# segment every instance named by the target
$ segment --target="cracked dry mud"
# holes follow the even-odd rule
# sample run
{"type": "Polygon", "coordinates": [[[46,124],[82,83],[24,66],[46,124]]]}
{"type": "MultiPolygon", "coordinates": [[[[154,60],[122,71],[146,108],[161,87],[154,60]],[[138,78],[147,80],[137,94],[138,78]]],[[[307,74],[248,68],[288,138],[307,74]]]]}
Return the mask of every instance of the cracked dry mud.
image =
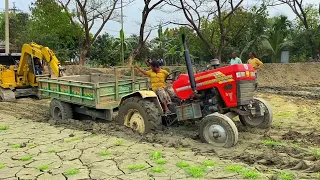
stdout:
{"type": "Polygon", "coordinates": [[[194,179],[193,175],[198,179],[242,179],[250,177],[254,179],[310,179],[319,179],[320,165],[320,130],[320,103],[314,99],[297,97],[285,96],[264,93],[259,96],[269,101],[274,112],[274,122],[271,128],[267,130],[263,130],[246,128],[236,121],[239,132],[239,141],[236,147],[228,149],[213,147],[207,144],[201,143],[197,137],[197,125],[188,125],[176,127],[171,127],[162,132],[152,133],[141,136],[124,127],[109,122],[93,121],[82,118],[84,120],[70,120],[60,123],[50,120],[48,113],[49,100],[36,100],[28,98],[19,99],[14,103],[0,102],[0,179],[143,179],[194,179]],[[150,156],[156,152],[161,152],[164,161],[160,163],[150,156]],[[183,168],[176,165],[184,161],[193,169],[183,168]],[[205,162],[214,162],[214,166],[209,166],[202,170],[205,162]],[[242,170],[238,171],[235,165],[240,166],[242,170]],[[198,170],[201,177],[196,177],[198,170]],[[230,167],[234,169],[230,172],[230,167]]]}
{"type": "Polygon", "coordinates": [[[219,160],[217,157],[196,156],[192,153],[184,152],[180,152],[176,149],[153,144],[121,139],[114,136],[110,136],[101,134],[99,135],[84,131],[73,130],[62,127],[55,127],[48,124],[25,119],[19,119],[9,115],[1,114],[0,123],[3,127],[4,123],[9,128],[0,131],[0,162],[2,166],[0,170],[0,179],[87,179],[185,179],[190,176],[182,169],[176,166],[176,162],[185,161],[192,165],[200,165],[207,160],[211,160],[217,163],[217,167],[208,168],[205,173],[205,177],[209,179],[215,178],[222,179],[226,177],[241,178],[241,176],[236,174],[225,174],[222,168],[230,161],[219,160]],[[157,164],[150,156],[153,152],[162,152],[162,158],[167,162],[162,165],[157,164]],[[157,173],[152,171],[152,167],[163,167],[165,172],[157,173]],[[143,168],[136,170],[129,170],[131,165],[143,165],[143,168]],[[189,158],[184,158],[184,153],[189,158]],[[20,147],[15,146],[19,143],[20,147]]]}

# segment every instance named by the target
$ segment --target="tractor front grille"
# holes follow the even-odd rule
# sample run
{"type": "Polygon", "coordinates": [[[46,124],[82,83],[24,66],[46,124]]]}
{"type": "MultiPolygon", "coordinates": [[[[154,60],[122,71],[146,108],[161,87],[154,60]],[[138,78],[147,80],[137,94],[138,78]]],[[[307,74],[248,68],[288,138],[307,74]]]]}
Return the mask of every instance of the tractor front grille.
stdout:
{"type": "Polygon", "coordinates": [[[238,81],[237,84],[237,89],[238,105],[245,105],[250,104],[250,101],[252,101],[255,89],[255,85],[256,81],[254,80],[247,80],[245,81],[238,81]]]}

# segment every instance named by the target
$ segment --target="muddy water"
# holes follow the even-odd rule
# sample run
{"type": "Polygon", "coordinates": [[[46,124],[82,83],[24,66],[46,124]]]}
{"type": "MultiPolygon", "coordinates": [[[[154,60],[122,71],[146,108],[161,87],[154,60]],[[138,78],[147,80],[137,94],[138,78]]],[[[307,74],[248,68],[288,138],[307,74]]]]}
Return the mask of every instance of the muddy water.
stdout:
{"type": "MultiPolygon", "coordinates": [[[[236,122],[239,132],[239,141],[236,147],[228,149],[222,148],[217,148],[207,144],[201,143],[197,135],[198,131],[197,124],[187,124],[168,128],[162,132],[152,133],[143,136],[139,135],[124,127],[111,122],[96,121],[88,120],[70,120],[60,123],[50,120],[49,115],[49,100],[20,99],[15,103],[8,103],[4,102],[0,103],[0,114],[12,115],[16,117],[46,122],[57,126],[61,126],[73,129],[81,130],[110,135],[133,141],[146,142],[167,147],[173,147],[181,151],[186,151],[201,155],[218,157],[221,159],[232,160],[238,162],[242,162],[254,167],[261,172],[265,172],[276,171],[280,169],[291,171],[298,172],[300,179],[314,179],[320,170],[320,148],[320,134],[320,111],[320,103],[312,98],[305,98],[289,96],[283,96],[267,93],[257,95],[270,102],[274,115],[274,121],[272,127],[266,130],[252,129],[243,126],[237,120],[236,122]]],[[[303,87],[298,90],[305,90],[313,87],[303,87]]],[[[317,87],[312,93],[316,94],[317,87]]]]}

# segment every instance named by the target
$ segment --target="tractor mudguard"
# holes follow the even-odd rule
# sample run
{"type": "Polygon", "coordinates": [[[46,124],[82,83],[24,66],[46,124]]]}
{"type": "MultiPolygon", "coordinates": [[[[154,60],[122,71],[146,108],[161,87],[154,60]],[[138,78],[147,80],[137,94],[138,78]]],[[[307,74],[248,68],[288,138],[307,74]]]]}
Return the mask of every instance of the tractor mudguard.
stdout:
{"type": "Polygon", "coordinates": [[[160,102],[155,92],[153,91],[136,91],[136,92],[129,94],[123,97],[122,97],[120,105],[125,99],[132,97],[141,97],[143,99],[147,99],[153,102],[157,107],[158,109],[159,107],[160,112],[163,112],[163,110],[160,102]]]}

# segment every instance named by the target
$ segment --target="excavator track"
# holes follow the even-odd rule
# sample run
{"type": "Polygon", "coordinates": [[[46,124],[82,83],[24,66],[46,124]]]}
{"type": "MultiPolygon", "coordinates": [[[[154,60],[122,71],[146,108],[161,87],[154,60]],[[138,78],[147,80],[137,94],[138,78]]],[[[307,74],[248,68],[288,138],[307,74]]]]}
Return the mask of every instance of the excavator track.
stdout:
{"type": "Polygon", "coordinates": [[[9,101],[14,101],[16,100],[15,95],[15,93],[10,89],[6,89],[0,88],[0,101],[11,102],[9,101]]]}

